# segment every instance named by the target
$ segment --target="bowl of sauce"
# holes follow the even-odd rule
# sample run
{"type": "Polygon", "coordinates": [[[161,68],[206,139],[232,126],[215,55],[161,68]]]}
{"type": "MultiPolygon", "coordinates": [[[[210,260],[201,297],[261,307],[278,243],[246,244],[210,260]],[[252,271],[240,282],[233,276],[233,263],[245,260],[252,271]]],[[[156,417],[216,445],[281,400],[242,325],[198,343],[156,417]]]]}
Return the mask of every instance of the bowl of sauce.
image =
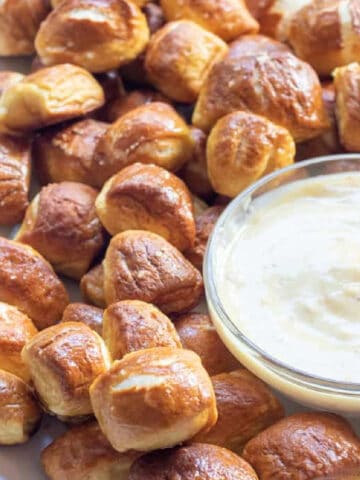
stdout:
{"type": "Polygon", "coordinates": [[[222,340],[243,365],[271,386],[296,401],[312,407],[360,415],[360,156],[351,154],[317,158],[296,164],[263,178],[233,200],[219,219],[209,243],[204,268],[205,287],[210,313],[222,340]]]}

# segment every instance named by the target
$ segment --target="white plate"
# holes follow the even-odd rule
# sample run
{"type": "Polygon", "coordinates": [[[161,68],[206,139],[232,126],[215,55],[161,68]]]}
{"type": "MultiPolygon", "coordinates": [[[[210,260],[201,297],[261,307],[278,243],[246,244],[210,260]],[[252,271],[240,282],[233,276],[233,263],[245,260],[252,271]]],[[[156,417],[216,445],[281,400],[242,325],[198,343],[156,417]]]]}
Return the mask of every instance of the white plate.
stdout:
{"type": "MultiPolygon", "coordinates": [[[[49,416],[45,416],[39,430],[27,444],[21,446],[9,447],[0,447],[0,480],[46,480],[46,476],[43,474],[40,463],[40,453],[42,449],[65,430],[64,425],[49,416]]],[[[27,73],[30,63],[29,59],[8,59],[0,58],[0,70],[13,70],[27,73]]],[[[73,282],[65,280],[66,285],[72,301],[80,301],[81,297],[77,285],[73,282]]],[[[286,399],[282,399],[288,414],[306,409],[286,399]]],[[[0,227],[0,236],[12,237],[13,229],[3,228],[0,227]]],[[[357,431],[360,433],[360,419],[352,422],[357,431]]],[[[37,192],[36,184],[33,181],[32,196],[37,192]]]]}

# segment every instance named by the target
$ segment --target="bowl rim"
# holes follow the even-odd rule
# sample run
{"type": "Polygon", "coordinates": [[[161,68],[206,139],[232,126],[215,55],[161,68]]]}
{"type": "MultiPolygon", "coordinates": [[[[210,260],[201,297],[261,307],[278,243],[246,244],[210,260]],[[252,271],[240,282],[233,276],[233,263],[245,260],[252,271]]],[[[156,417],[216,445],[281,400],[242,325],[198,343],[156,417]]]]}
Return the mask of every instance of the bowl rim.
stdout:
{"type": "MultiPolygon", "coordinates": [[[[244,334],[235,324],[227,313],[219,297],[214,276],[215,269],[214,264],[214,250],[218,240],[221,236],[221,231],[231,214],[242,204],[246,201],[250,200],[255,192],[273,181],[284,174],[308,167],[339,161],[356,161],[360,163],[360,153],[345,153],[333,155],[315,157],[307,160],[297,162],[289,166],[285,167],[263,177],[243,191],[230,202],[220,216],[215,226],[209,239],[204,258],[203,271],[205,291],[207,302],[214,309],[217,316],[228,331],[241,343],[245,345],[250,352],[267,365],[267,367],[281,375],[285,375],[288,379],[303,384],[311,385],[313,388],[354,395],[360,395],[360,382],[344,382],[321,376],[315,375],[300,369],[295,368],[283,361],[277,359],[258,346],[244,334]]],[[[356,170],[349,169],[349,173],[356,170]]]]}

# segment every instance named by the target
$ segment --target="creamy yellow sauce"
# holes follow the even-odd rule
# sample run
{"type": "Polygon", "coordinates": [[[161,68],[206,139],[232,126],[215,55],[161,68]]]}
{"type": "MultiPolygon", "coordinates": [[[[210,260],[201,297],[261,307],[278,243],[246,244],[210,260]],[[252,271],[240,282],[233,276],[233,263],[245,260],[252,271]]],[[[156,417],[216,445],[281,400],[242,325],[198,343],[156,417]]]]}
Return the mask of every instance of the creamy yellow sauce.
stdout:
{"type": "Polygon", "coordinates": [[[294,368],[314,375],[345,382],[360,382],[360,173],[347,173],[302,180],[268,193],[254,201],[245,222],[237,226],[232,225],[231,229],[236,232],[231,243],[227,246],[218,281],[219,296],[227,313],[243,334],[268,354],[294,368]]]}

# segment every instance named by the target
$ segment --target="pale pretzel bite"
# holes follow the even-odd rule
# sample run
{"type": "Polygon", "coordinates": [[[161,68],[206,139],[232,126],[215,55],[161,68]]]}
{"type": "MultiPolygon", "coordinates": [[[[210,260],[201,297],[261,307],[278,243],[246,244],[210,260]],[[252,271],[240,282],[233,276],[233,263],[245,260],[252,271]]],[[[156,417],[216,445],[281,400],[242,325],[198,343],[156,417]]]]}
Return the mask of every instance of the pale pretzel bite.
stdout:
{"type": "Polygon", "coordinates": [[[102,72],[117,68],[137,57],[144,49],[149,39],[149,32],[145,17],[139,8],[131,1],[122,0],[68,0],[59,4],[46,19],[41,26],[35,40],[36,51],[45,65],[68,63],[78,65],[92,72],[102,72]]]}
{"type": "Polygon", "coordinates": [[[122,454],[114,450],[102,432],[97,422],[91,421],[78,426],[73,427],[59,437],[41,452],[41,462],[46,473],[50,480],[128,480],[128,475],[130,467],[139,454],[135,452],[129,452],[122,454]]]}
{"type": "Polygon", "coordinates": [[[48,0],[32,0],[30,3],[29,0],[3,0],[0,4],[0,56],[28,55],[33,53],[35,49],[34,44],[35,37],[42,21],[43,21],[50,11],[50,6],[48,0]]]}
{"type": "Polygon", "coordinates": [[[99,218],[109,233],[113,235],[126,230],[149,230],[162,236],[180,250],[184,250],[191,247],[194,243],[195,237],[195,223],[191,195],[184,183],[175,175],[160,167],[150,164],[136,163],[125,168],[106,182],[96,201],[96,207],[99,218]]]}
{"type": "Polygon", "coordinates": [[[56,271],[73,278],[78,279],[87,272],[95,257],[99,254],[105,243],[104,230],[96,213],[95,202],[97,191],[84,184],[72,182],[62,182],[53,184],[43,187],[31,203],[27,211],[23,222],[16,236],[16,240],[31,246],[41,253],[53,266],[56,271]]]}
{"type": "Polygon", "coordinates": [[[214,206],[207,209],[199,215],[197,217],[195,222],[196,228],[196,234],[194,246],[185,251],[184,254],[189,261],[202,272],[204,258],[209,238],[217,221],[224,209],[222,206],[214,206]]]}
{"type": "Polygon", "coordinates": [[[149,80],[165,95],[179,102],[191,103],[195,101],[212,65],[226,54],[228,49],[226,44],[218,37],[199,26],[195,23],[187,20],[176,21],[167,24],[152,36],[146,52],[145,67],[149,80]]]}
{"type": "Polygon", "coordinates": [[[209,136],[207,146],[207,161],[209,177],[213,187],[216,192],[230,197],[234,197],[243,190],[264,175],[291,164],[294,160],[295,150],[295,144],[289,132],[284,128],[275,124],[263,117],[246,112],[235,112],[225,116],[216,123],[209,136]]]}
{"type": "Polygon", "coordinates": [[[9,136],[4,135],[0,135],[0,225],[9,225],[17,223],[22,220],[29,202],[28,199],[30,179],[31,161],[31,140],[26,138],[19,138],[15,139],[9,136]]]}
{"type": "Polygon", "coordinates": [[[229,113],[237,111],[247,111],[263,116],[281,126],[287,128],[296,141],[303,141],[320,135],[328,126],[328,120],[322,97],[320,81],[310,65],[298,59],[290,53],[279,53],[243,56],[236,58],[227,57],[213,66],[200,92],[193,116],[193,124],[205,131],[210,130],[217,120],[229,113]]]}
{"type": "Polygon", "coordinates": [[[61,322],[80,322],[85,324],[100,335],[102,335],[103,325],[103,310],[94,306],[89,305],[82,303],[70,303],[65,309],[62,317],[61,322]]]}
{"type": "Polygon", "coordinates": [[[195,219],[199,217],[201,215],[207,210],[208,206],[208,204],[201,198],[196,195],[192,194],[192,200],[193,202],[195,219]]]}
{"type": "Polygon", "coordinates": [[[89,396],[89,387],[96,377],[107,370],[110,366],[111,362],[110,356],[102,339],[96,332],[86,325],[76,322],[65,322],[48,328],[35,335],[25,346],[22,352],[22,357],[30,371],[32,381],[38,397],[47,411],[65,421],[76,421],[85,416],[93,414],[89,396]]]}
{"type": "Polygon", "coordinates": [[[336,102],[335,87],[333,82],[328,82],[322,85],[322,94],[324,103],[330,122],[330,127],[319,136],[302,143],[297,144],[296,149],[296,160],[298,161],[325,155],[337,154],[343,152],[343,148],[340,141],[336,116],[336,102]]]}
{"type": "Polygon", "coordinates": [[[207,433],[198,435],[194,438],[194,442],[200,442],[219,445],[241,454],[243,448],[248,441],[260,432],[284,417],[284,408],[266,385],[244,368],[228,373],[222,373],[211,378],[215,393],[218,411],[218,420],[214,427],[207,433]]]}
{"type": "Polygon", "coordinates": [[[0,71],[0,97],[2,94],[6,89],[22,80],[23,80],[24,76],[23,74],[17,72],[9,71],[0,71]]]}
{"type": "Polygon", "coordinates": [[[29,246],[0,237],[0,301],[16,306],[21,311],[27,315],[34,323],[38,329],[45,328],[59,321],[66,306],[69,302],[68,296],[64,286],[53,270],[51,266],[39,253],[29,246]]]}
{"type": "Polygon", "coordinates": [[[184,121],[170,105],[159,102],[154,102],[139,107],[125,114],[109,127],[98,143],[94,161],[98,169],[98,180],[103,182],[127,166],[136,162],[151,163],[172,171],[180,169],[192,156],[194,147],[194,142],[189,128],[184,121]]]}
{"type": "Polygon", "coordinates": [[[315,0],[306,2],[306,6],[296,12],[292,19],[288,39],[297,56],[310,63],[319,74],[325,76],[330,75],[334,68],[345,65],[359,60],[360,38],[359,22],[360,6],[358,0],[315,0]]]}
{"type": "Polygon", "coordinates": [[[183,256],[179,250],[158,235],[150,232],[138,230],[130,230],[118,234],[112,239],[106,253],[103,264],[104,268],[104,291],[107,305],[122,300],[140,300],[154,304],[165,313],[178,313],[185,312],[197,305],[203,292],[203,284],[200,272],[183,256]]]}
{"type": "Polygon", "coordinates": [[[102,264],[98,264],[87,272],[81,279],[80,286],[81,292],[85,300],[101,308],[105,308],[106,304],[105,300],[104,287],[104,270],[102,264]]]}
{"type": "Polygon", "coordinates": [[[213,192],[207,173],[206,154],[206,148],[207,136],[203,131],[195,127],[191,127],[191,134],[195,143],[194,149],[192,157],[179,172],[179,175],[184,181],[192,193],[206,199],[210,198],[212,196],[213,192]]]}
{"type": "Polygon", "coordinates": [[[35,161],[38,176],[43,184],[55,182],[77,182],[84,183],[91,186],[98,187],[102,186],[97,177],[98,166],[94,164],[94,156],[96,145],[108,128],[108,124],[91,119],[84,119],[70,124],[51,127],[40,132],[35,138],[33,148],[33,157],[35,161]]]}
{"type": "Polygon", "coordinates": [[[99,84],[90,73],[79,67],[68,64],[63,64],[52,67],[42,69],[31,74],[7,89],[0,98],[0,132],[5,133],[19,134],[57,123],[84,115],[102,106],[104,102],[104,92],[99,84]]]}
{"type": "Polygon", "coordinates": [[[134,300],[125,300],[123,301],[114,303],[107,308],[104,313],[103,332],[103,337],[113,360],[120,359],[129,353],[140,350],[157,347],[176,347],[181,348],[181,344],[180,339],[171,320],[153,305],[145,302],[134,300]]]}
{"type": "Polygon", "coordinates": [[[250,465],[244,460],[229,450],[213,445],[196,443],[194,444],[150,453],[141,457],[134,462],[130,470],[129,480],[162,480],[166,479],[193,480],[197,479],[206,480],[258,480],[258,478],[250,465]]]}
{"type": "Polygon", "coordinates": [[[317,478],[337,478],[345,479],[347,473],[359,472],[360,464],[360,441],[346,421],[340,417],[332,414],[315,412],[298,413],[283,419],[259,434],[247,443],[243,452],[244,458],[251,463],[258,475],[260,480],[281,480],[298,479],[311,480],[317,478]]]}
{"type": "Polygon", "coordinates": [[[26,382],[29,382],[30,378],[29,370],[21,358],[21,351],[24,346],[38,331],[29,317],[13,306],[0,302],[0,369],[13,374],[17,376],[26,382]]]}
{"type": "Polygon", "coordinates": [[[360,151],[360,140],[359,136],[360,128],[360,119],[359,115],[360,99],[360,64],[356,63],[352,63],[344,67],[337,68],[334,73],[334,82],[336,93],[336,115],[337,119],[341,144],[349,151],[360,151]]]}
{"type": "Polygon", "coordinates": [[[189,439],[199,432],[209,430],[217,420],[217,413],[214,393],[210,378],[202,366],[200,359],[195,353],[182,349],[167,347],[158,347],[130,353],[121,360],[115,361],[110,370],[99,376],[90,387],[91,400],[95,415],[102,430],[114,448],[120,452],[131,450],[144,451],[170,447],[189,439]]]}
{"type": "Polygon", "coordinates": [[[200,358],[204,367],[210,376],[216,375],[220,373],[232,371],[238,369],[240,365],[239,361],[230,353],[221,340],[209,316],[205,314],[195,313],[189,313],[175,320],[175,326],[183,348],[194,351],[200,358]]]}
{"type": "Polygon", "coordinates": [[[27,442],[35,431],[40,423],[42,413],[29,386],[20,378],[10,373],[0,369],[0,445],[12,445],[21,444],[27,442]]]}
{"type": "Polygon", "coordinates": [[[240,58],[241,56],[256,55],[267,54],[282,53],[291,52],[290,48],[284,43],[278,41],[272,38],[259,34],[250,34],[241,36],[230,44],[228,53],[227,58],[240,58]]]}
{"type": "Polygon", "coordinates": [[[244,0],[217,0],[216,2],[212,0],[200,0],[196,1],[188,0],[160,0],[165,16],[168,21],[183,19],[191,20],[218,36],[227,42],[232,40],[241,35],[248,33],[256,33],[259,28],[257,21],[253,18],[248,10],[244,0]]]}
{"type": "Polygon", "coordinates": [[[109,122],[114,122],[123,115],[138,107],[154,102],[170,103],[170,101],[161,93],[155,90],[147,89],[138,89],[130,92],[121,97],[109,102],[105,107],[105,120],[109,122]]]}

